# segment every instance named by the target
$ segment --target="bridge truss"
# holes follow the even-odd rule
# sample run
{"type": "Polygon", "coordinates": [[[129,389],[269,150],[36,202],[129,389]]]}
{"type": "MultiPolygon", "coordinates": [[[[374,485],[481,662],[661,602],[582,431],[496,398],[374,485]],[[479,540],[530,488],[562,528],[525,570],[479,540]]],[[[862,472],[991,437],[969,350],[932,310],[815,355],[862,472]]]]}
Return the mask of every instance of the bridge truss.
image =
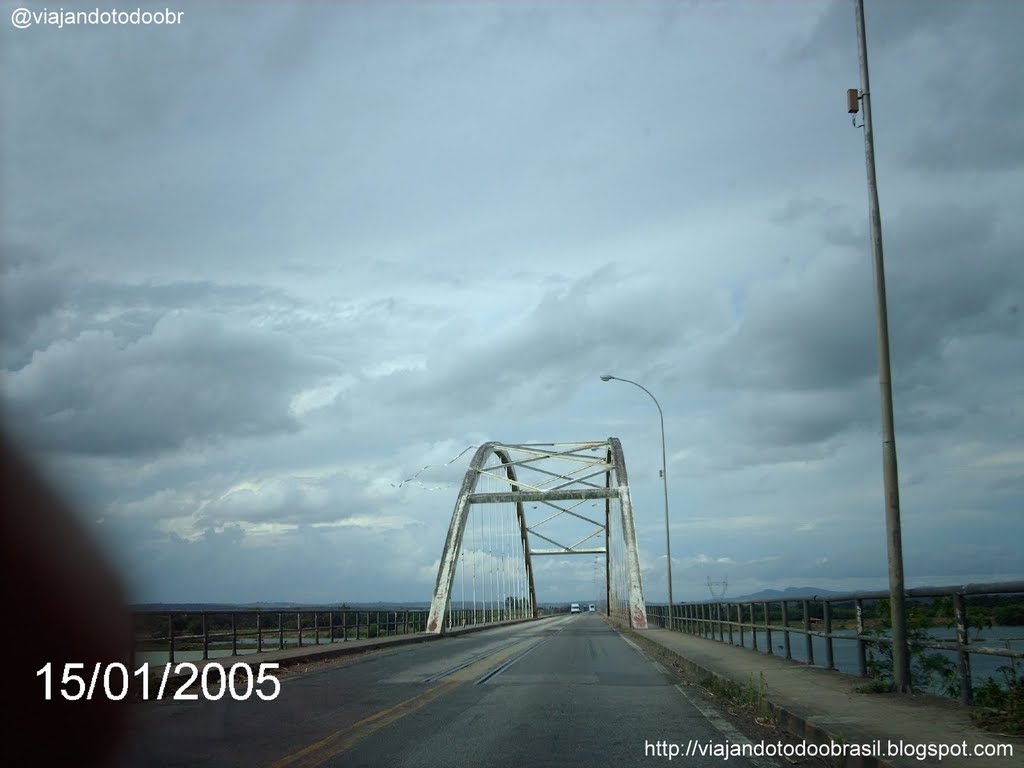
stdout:
{"type": "Polygon", "coordinates": [[[470,463],[457,498],[440,563],[426,631],[439,634],[456,627],[529,618],[538,615],[533,563],[537,557],[568,555],[605,556],[605,609],[611,617],[636,629],[646,629],[647,624],[628,477],[619,439],[609,438],[605,441],[537,444],[504,444],[491,441],[480,446],[470,463]]]}

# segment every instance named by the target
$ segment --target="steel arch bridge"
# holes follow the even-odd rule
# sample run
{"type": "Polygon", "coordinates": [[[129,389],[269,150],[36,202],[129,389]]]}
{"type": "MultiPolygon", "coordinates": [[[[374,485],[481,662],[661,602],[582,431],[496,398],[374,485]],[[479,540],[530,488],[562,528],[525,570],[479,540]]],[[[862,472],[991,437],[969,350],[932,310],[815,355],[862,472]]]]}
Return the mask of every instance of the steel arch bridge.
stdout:
{"type": "Polygon", "coordinates": [[[501,621],[514,621],[538,616],[533,563],[540,556],[576,555],[605,556],[604,602],[609,616],[635,629],[647,629],[647,623],[628,477],[620,441],[613,437],[602,441],[588,442],[517,444],[487,442],[478,448],[466,473],[455,506],[440,562],[427,627],[428,633],[440,634],[452,628],[501,621]]]}

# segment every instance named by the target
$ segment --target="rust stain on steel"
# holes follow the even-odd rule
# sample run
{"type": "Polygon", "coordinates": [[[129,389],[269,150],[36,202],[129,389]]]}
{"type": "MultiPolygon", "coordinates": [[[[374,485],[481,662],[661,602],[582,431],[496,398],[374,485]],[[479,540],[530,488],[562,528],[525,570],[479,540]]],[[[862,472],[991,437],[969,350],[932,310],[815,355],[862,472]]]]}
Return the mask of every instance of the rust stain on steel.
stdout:
{"type": "Polygon", "coordinates": [[[633,620],[632,624],[634,629],[648,629],[646,615],[643,606],[639,605],[634,605],[633,620]]]}

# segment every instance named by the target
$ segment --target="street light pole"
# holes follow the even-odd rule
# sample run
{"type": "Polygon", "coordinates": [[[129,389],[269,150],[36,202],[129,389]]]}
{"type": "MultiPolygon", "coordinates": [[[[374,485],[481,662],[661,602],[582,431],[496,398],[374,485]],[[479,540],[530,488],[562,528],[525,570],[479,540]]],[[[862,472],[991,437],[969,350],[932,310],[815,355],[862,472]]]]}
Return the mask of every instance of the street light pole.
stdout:
{"type": "MultiPolygon", "coordinates": [[[[897,463],[895,443],[885,280],[880,215],[875,164],[863,0],[856,0],[856,22],[858,35],[861,88],[859,99],[863,105],[863,124],[869,197],[869,215],[876,293],[880,391],[881,391],[883,466],[886,512],[886,529],[892,634],[892,649],[894,685],[898,691],[908,692],[911,688],[909,657],[906,632],[905,590],[903,564],[897,463]]],[[[856,111],[856,100],[851,98],[851,111],[856,111]]]]}
{"type": "Polygon", "coordinates": [[[616,380],[631,384],[643,390],[654,402],[658,410],[660,422],[661,433],[662,465],[661,474],[663,482],[666,544],[667,568],[669,629],[673,628],[673,602],[669,519],[669,511],[667,481],[667,471],[665,435],[663,412],[657,399],[649,390],[637,382],[610,375],[601,375],[601,380],[606,382],[612,380],[616,380]]]}

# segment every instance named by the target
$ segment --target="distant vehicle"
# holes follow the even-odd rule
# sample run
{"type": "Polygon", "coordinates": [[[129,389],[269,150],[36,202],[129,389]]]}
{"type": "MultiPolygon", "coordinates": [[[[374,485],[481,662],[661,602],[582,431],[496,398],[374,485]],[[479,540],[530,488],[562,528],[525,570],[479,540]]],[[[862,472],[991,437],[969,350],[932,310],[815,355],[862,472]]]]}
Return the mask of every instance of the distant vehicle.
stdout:
{"type": "Polygon", "coordinates": [[[595,612],[596,610],[595,606],[594,604],[590,604],[589,607],[589,612],[595,612]]]}
{"type": "Polygon", "coordinates": [[[570,613],[580,613],[581,611],[580,604],[576,603],[572,603],[570,609],[570,613]]]}

